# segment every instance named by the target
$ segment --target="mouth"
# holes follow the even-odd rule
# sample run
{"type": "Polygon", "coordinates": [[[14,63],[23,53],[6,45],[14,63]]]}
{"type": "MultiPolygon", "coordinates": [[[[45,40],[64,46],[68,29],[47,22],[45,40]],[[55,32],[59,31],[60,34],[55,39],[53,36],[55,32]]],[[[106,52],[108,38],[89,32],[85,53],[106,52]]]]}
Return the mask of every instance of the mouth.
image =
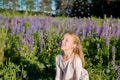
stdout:
{"type": "Polygon", "coordinates": [[[65,46],[65,44],[63,43],[61,43],[61,46],[65,46]]]}
{"type": "Polygon", "coordinates": [[[61,47],[64,47],[66,45],[62,44],[61,47]]]}

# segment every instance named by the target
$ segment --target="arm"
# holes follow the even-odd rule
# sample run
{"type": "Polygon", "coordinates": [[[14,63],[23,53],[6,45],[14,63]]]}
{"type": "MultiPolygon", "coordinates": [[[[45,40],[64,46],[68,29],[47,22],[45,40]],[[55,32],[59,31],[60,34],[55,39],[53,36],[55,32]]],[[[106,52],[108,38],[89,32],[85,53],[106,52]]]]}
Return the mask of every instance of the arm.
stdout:
{"type": "Polygon", "coordinates": [[[62,74],[61,70],[59,66],[59,56],[57,56],[56,59],[56,75],[55,80],[62,80],[62,74]]]}
{"type": "Polygon", "coordinates": [[[81,60],[79,56],[76,56],[75,63],[74,68],[75,66],[75,74],[76,80],[82,80],[82,64],[81,60]]]}

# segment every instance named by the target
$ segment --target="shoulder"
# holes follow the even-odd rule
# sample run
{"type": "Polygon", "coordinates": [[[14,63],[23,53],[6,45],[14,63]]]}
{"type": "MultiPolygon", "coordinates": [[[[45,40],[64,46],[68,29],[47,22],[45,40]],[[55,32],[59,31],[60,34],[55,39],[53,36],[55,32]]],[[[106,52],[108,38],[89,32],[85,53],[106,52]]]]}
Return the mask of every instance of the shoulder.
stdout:
{"type": "Polygon", "coordinates": [[[75,60],[77,61],[81,61],[80,57],[78,56],[80,55],[75,55],[75,60]]]}
{"type": "Polygon", "coordinates": [[[82,62],[79,56],[80,55],[75,55],[74,62],[74,66],[73,64],[74,68],[75,70],[76,68],[76,71],[78,74],[81,73],[82,69],[83,69],[82,66],[82,62]]]}
{"type": "Polygon", "coordinates": [[[61,53],[57,55],[56,58],[56,62],[57,62],[61,59],[62,55],[61,53]]]}
{"type": "Polygon", "coordinates": [[[62,57],[62,54],[61,53],[57,55],[56,58],[57,59],[62,57]]]}
{"type": "Polygon", "coordinates": [[[75,55],[74,62],[76,65],[80,63],[81,64],[82,64],[81,60],[79,56],[80,55],[75,55]]]}

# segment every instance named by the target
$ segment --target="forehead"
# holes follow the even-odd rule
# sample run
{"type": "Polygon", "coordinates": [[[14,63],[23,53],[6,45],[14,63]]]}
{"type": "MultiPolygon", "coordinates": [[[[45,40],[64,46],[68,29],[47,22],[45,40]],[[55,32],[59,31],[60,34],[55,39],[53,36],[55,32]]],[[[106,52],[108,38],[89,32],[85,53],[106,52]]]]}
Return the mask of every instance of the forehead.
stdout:
{"type": "Polygon", "coordinates": [[[72,35],[71,35],[67,33],[66,34],[65,33],[63,37],[66,38],[64,37],[68,38],[72,38],[72,35]]]}

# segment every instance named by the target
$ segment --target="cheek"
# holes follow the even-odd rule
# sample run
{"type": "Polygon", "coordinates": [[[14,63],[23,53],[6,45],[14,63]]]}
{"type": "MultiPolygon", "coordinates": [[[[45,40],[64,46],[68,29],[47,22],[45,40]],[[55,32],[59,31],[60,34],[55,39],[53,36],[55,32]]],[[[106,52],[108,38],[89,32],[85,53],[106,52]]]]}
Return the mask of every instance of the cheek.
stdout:
{"type": "Polygon", "coordinates": [[[72,47],[72,44],[68,44],[69,47],[72,47]]]}
{"type": "Polygon", "coordinates": [[[73,48],[73,44],[69,43],[68,45],[67,43],[67,47],[72,49],[73,48]]]}

